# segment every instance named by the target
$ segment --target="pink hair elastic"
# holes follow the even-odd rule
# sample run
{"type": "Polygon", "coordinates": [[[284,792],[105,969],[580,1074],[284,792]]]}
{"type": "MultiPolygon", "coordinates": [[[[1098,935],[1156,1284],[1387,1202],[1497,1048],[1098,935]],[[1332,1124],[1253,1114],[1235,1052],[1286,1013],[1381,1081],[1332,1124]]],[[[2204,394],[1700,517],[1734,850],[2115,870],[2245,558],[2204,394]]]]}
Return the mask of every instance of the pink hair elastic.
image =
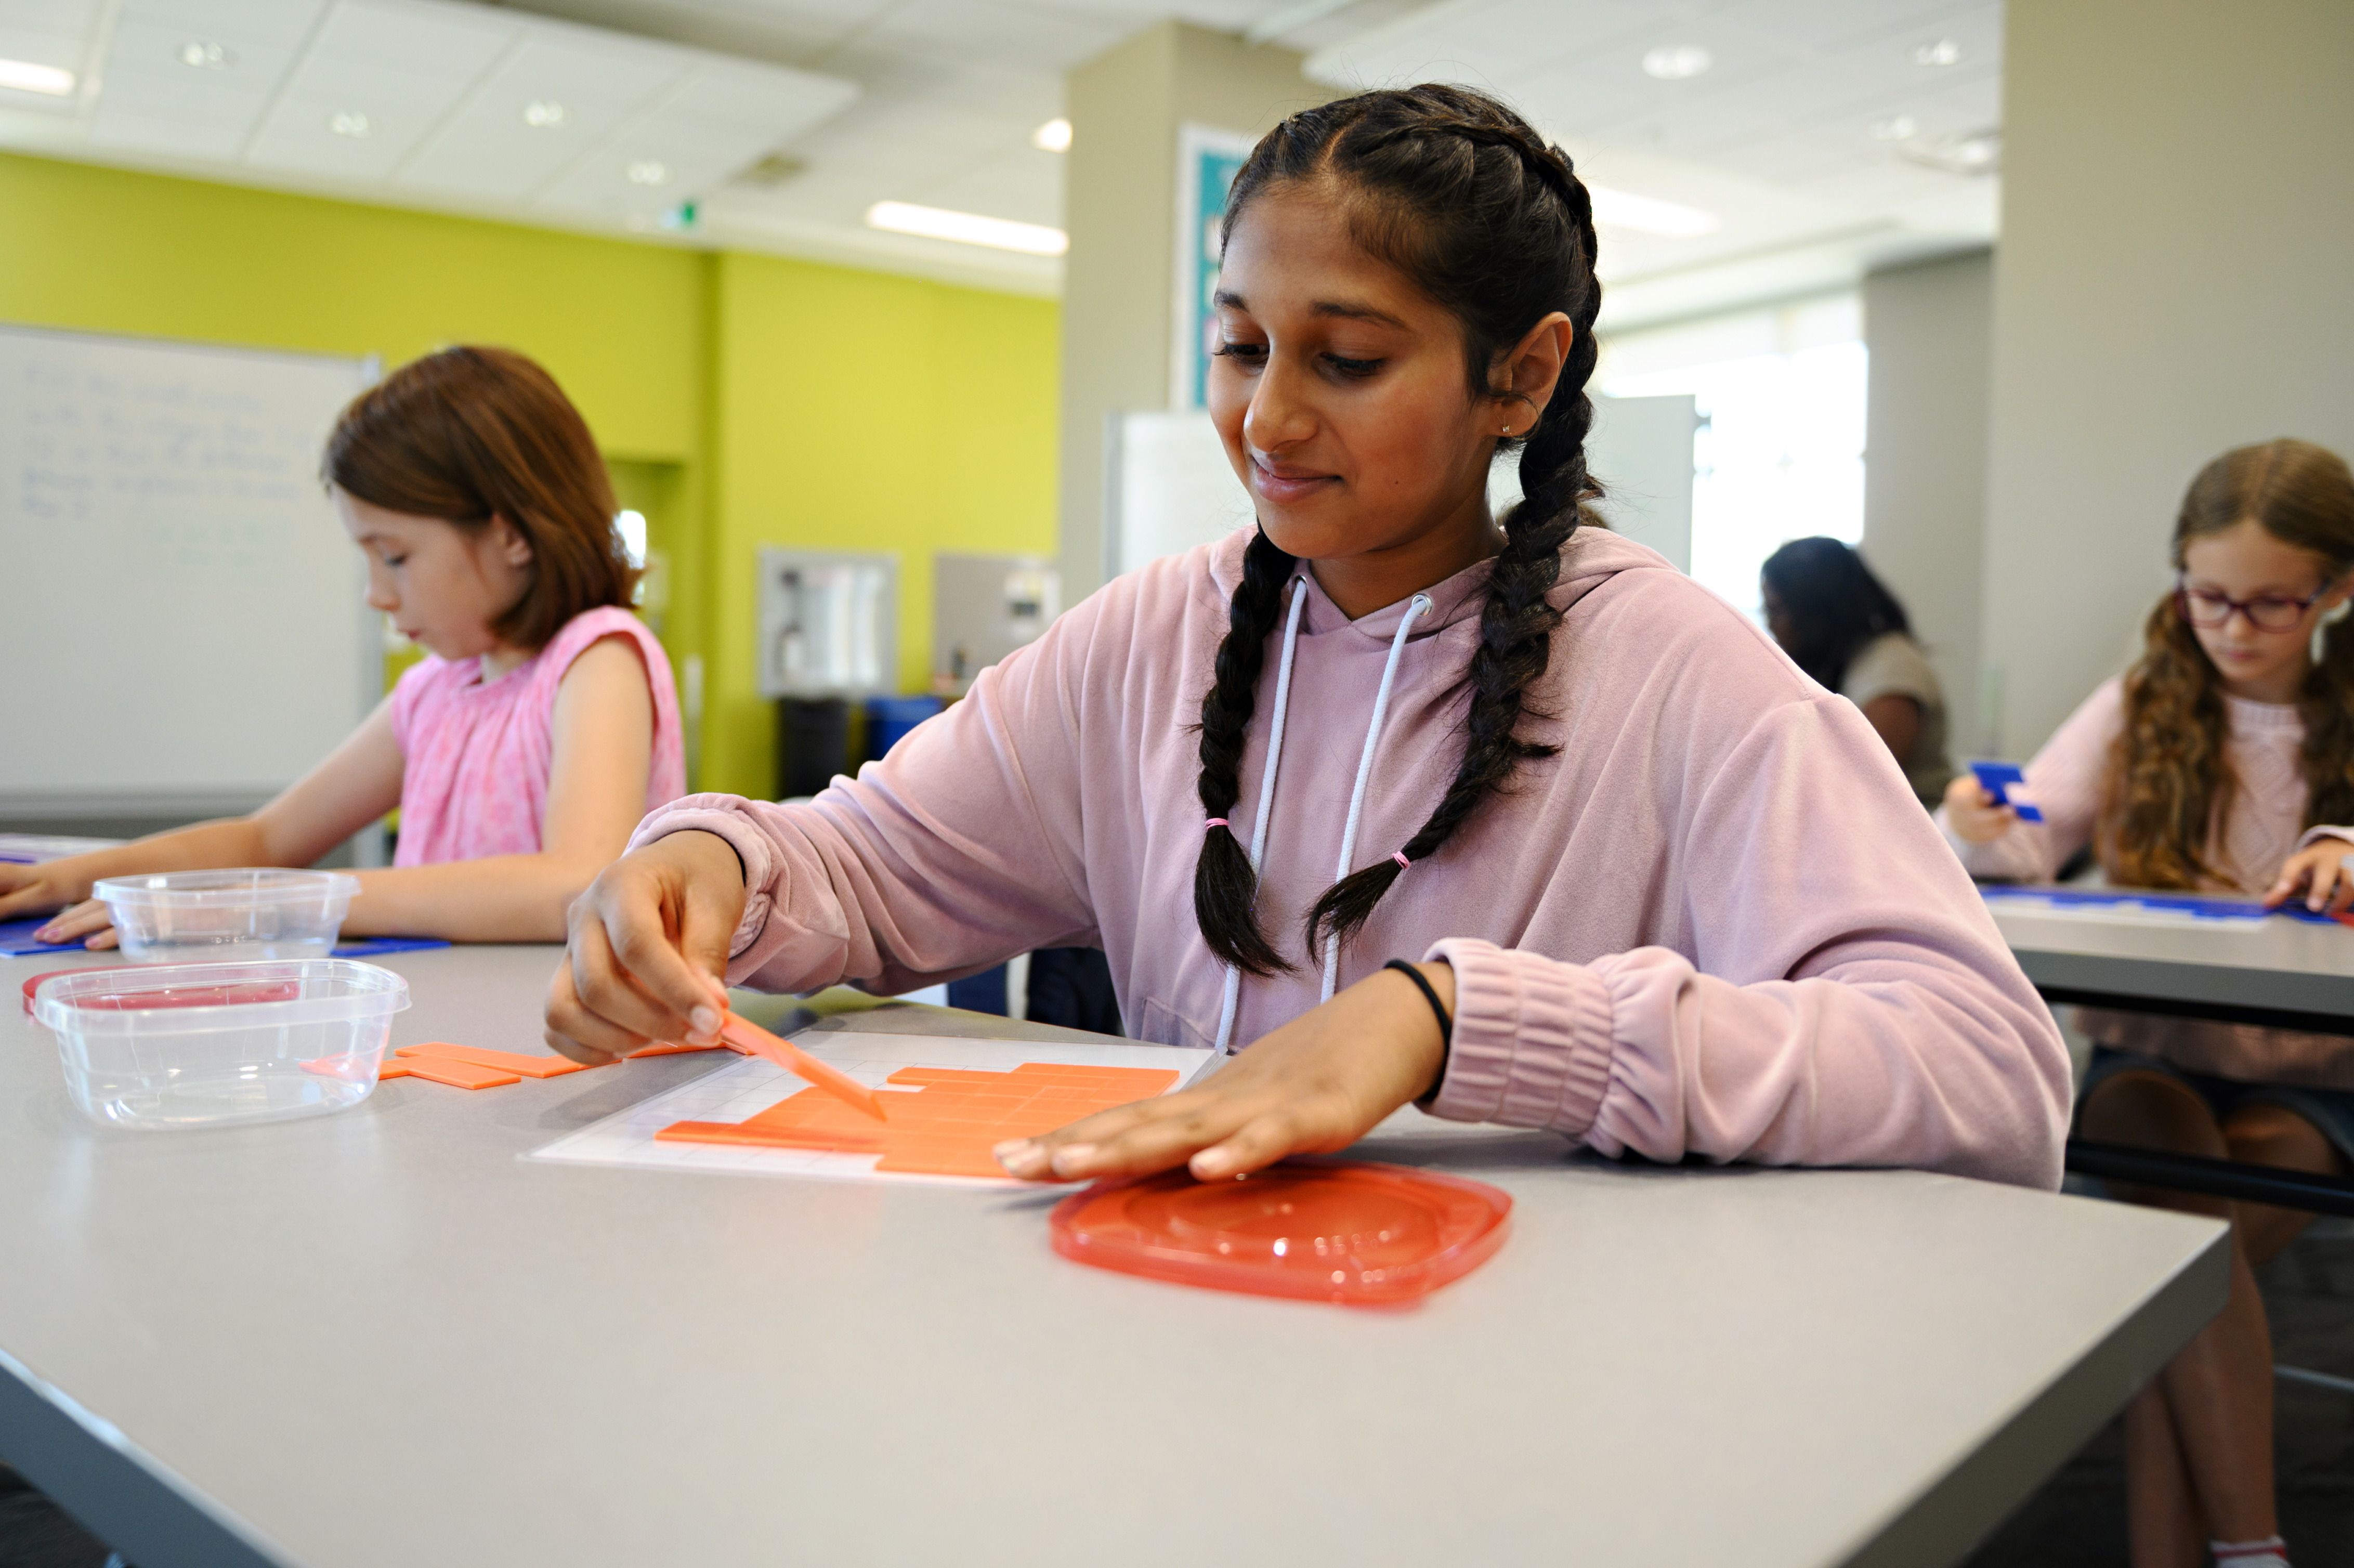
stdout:
{"type": "Polygon", "coordinates": [[[1204,827],[1206,831],[1220,827],[1230,827],[1229,820],[1221,818],[1205,819],[1204,827]]]}
{"type": "Polygon", "coordinates": [[[1394,852],[1392,857],[1397,863],[1402,870],[1410,868],[1411,862],[1401,850],[1394,852]]]}

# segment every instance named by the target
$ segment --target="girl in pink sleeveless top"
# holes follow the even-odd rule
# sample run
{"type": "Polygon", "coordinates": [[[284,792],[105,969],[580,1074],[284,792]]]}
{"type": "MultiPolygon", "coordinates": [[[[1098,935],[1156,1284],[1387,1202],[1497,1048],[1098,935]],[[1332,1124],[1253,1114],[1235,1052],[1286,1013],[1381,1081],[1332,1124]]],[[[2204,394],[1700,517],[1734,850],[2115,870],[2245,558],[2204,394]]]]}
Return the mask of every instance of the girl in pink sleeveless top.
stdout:
{"type": "Polygon", "coordinates": [[[343,929],[353,935],[405,934],[483,941],[558,941],[570,901],[621,851],[639,819],[684,792],[683,743],[672,675],[661,645],[628,609],[637,577],[617,533],[610,484],[587,425],[547,373],[521,355],[459,346],[415,361],[354,401],[331,434],[323,467],[338,517],[368,560],[367,604],[431,652],[327,758],[261,810],[36,867],[0,867],[0,917],[69,906],[37,933],[43,939],[112,946],[105,908],[88,899],[100,877],[218,866],[307,865],[398,806],[402,815],[394,867],[366,873],[343,929]]]}

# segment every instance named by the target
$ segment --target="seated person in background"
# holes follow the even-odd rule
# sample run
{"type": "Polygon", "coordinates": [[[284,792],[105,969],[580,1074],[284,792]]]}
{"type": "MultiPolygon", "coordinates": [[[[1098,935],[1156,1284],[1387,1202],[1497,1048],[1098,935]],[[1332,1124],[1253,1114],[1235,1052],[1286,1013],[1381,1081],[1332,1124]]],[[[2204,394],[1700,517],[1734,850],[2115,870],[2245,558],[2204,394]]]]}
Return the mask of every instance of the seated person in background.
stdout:
{"type": "Polygon", "coordinates": [[[587,425],[552,378],[532,361],[505,350],[457,346],[413,362],[353,401],[331,434],[322,465],[337,515],[367,560],[367,604],[430,652],[338,748],[252,816],[207,822],[37,866],[0,866],[0,919],[64,907],[37,936],[113,946],[106,909],[90,896],[101,877],[219,867],[310,864],[397,806],[403,811],[394,868],[364,872],[344,930],[486,941],[558,941],[570,901],[622,851],[640,817],[684,792],[683,750],[672,675],[661,646],[628,608],[637,576],[617,533],[611,485],[587,425]]]}
{"type": "Polygon", "coordinates": [[[1768,630],[1785,651],[1817,683],[1855,703],[1888,747],[1919,800],[1933,810],[1955,772],[1946,754],[1945,704],[1935,674],[1911,634],[1905,610],[1850,546],[1830,537],[1816,536],[1786,543],[1763,564],[1761,588],[1768,630]]]}
{"type": "MultiPolygon", "coordinates": [[[[2041,881],[2088,842],[2115,885],[2257,892],[2274,906],[2302,891],[2315,910],[2354,903],[2354,874],[2345,866],[2354,823],[2354,637],[2337,631],[2354,569],[2354,475],[2335,453],[2288,439],[2227,452],[2200,471],[2186,495],[2171,541],[2178,586],[2149,612],[2141,660],[2095,690],[2025,768],[2025,790],[2045,820],[2023,823],[1966,773],[1952,782],[1938,821],[1975,876],[2041,881]]],[[[2224,1216],[2233,1221],[2233,1285],[2227,1307],[2130,1407],[2126,1433],[2134,1562],[2197,1561],[2201,1528],[2217,1542],[2266,1546],[2228,1560],[2254,1568],[2287,1562],[2275,1532],[2271,1445],[2273,1378],[2267,1324],[2250,1269],[2282,1249],[2309,1220],[2302,1213],[2179,1193],[2131,1190],[2134,1201],[2224,1216]]],[[[2354,1164],[2354,1039],[2083,1010],[2078,1023],[2099,1044],[2078,1096],[2077,1130],[2088,1139],[2344,1176],[2354,1164]]]]}

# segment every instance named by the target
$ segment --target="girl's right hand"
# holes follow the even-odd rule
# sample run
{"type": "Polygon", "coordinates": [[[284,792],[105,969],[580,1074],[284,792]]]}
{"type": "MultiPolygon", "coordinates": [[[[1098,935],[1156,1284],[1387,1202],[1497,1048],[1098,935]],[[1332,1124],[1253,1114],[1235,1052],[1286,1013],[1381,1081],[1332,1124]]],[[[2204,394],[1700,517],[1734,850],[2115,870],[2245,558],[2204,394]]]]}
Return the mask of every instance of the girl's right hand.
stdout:
{"type": "Polygon", "coordinates": [[[714,1044],[727,1002],[724,976],[731,944],[748,897],[741,863],[728,842],[714,834],[689,830],[668,835],[610,865],[570,906],[567,953],[551,982],[546,1013],[546,1042],[562,1055],[590,1065],[601,1065],[656,1041],[714,1044]]]}
{"type": "Polygon", "coordinates": [[[1944,797],[1947,824],[1957,836],[1971,843],[1985,843],[2003,836],[2018,820],[2013,808],[1998,800],[1971,773],[1964,772],[1950,781],[1944,797]]]}

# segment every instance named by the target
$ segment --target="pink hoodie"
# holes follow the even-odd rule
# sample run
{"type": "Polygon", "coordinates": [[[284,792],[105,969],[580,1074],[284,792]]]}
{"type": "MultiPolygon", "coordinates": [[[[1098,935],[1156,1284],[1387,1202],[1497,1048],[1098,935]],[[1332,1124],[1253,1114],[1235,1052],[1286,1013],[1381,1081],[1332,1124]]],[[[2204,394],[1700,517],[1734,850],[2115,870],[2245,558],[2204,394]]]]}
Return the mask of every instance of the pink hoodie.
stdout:
{"type": "MultiPolygon", "coordinates": [[[[2049,1012],[2009,954],[1972,885],[1859,710],[1808,681],[1752,624],[1644,547],[1599,529],[1575,535],[1551,601],[1566,611],[1521,733],[1561,749],[1529,763],[1433,857],[1406,870],[1339,962],[1342,986],[1395,957],[1447,959],[1457,971],[1458,1017],[1437,1115],[1553,1129],[1610,1155],[1925,1168],[2049,1188],[2058,1181],[2070,1069],[2049,1012]]],[[[632,846],[691,828],[722,835],[742,857],[752,894],[728,969],[731,981],[800,992],[848,980],[888,994],[972,972],[1038,946],[1100,945],[1132,1035],[1208,1047],[1218,1038],[1225,973],[1197,934],[1191,891],[1203,824],[1194,730],[1247,532],[1118,578],[979,680],[966,699],[806,806],[692,795],[649,816],[632,846]]],[[[1260,918],[1296,972],[1241,982],[1234,1040],[1251,1042],[1317,1003],[1320,979],[1299,923],[1334,876],[1368,728],[1406,603],[1349,621],[1309,577],[1263,864],[1260,918]]],[[[1488,565],[1433,586],[1399,652],[1351,864],[1370,864],[1405,842],[1436,805],[1457,763],[1488,565]]],[[[1232,830],[1248,842],[1256,822],[1284,633],[1277,631],[1246,754],[1232,830]]]]}

